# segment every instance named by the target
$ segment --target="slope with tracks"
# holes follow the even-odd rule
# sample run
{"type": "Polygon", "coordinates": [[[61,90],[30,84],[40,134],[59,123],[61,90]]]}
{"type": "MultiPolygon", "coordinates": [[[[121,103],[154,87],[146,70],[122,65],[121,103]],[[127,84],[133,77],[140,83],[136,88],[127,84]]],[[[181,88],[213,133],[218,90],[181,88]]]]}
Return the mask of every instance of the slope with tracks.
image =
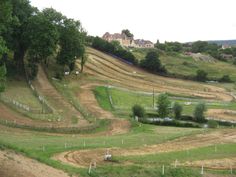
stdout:
{"type": "Polygon", "coordinates": [[[225,89],[218,87],[206,84],[189,81],[178,79],[174,79],[151,74],[141,69],[123,62],[118,59],[114,58],[109,55],[103,53],[91,48],[88,48],[87,51],[89,57],[85,67],[85,72],[98,78],[105,80],[109,83],[120,86],[128,88],[135,90],[145,91],[149,91],[151,92],[154,88],[158,92],[168,92],[173,94],[177,94],[189,96],[195,96],[207,99],[226,101],[230,101],[234,99],[225,89]]]}

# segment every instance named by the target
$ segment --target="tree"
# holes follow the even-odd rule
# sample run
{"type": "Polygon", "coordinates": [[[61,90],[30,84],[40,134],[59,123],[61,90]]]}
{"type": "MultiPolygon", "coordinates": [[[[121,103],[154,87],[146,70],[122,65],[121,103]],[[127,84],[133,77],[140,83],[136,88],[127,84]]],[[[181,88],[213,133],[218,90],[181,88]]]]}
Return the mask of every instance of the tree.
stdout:
{"type": "Polygon", "coordinates": [[[173,111],[174,113],[175,119],[180,119],[181,117],[181,116],[183,109],[182,105],[181,105],[177,102],[175,102],[173,107],[173,111]]]}
{"type": "Polygon", "coordinates": [[[221,82],[232,82],[232,81],[229,75],[224,75],[218,80],[221,82]]]}
{"type": "Polygon", "coordinates": [[[170,111],[170,107],[171,103],[169,99],[167,94],[160,94],[158,97],[157,104],[158,112],[160,117],[163,118],[169,115],[170,111]]]}
{"type": "Polygon", "coordinates": [[[72,19],[66,19],[60,32],[60,37],[59,42],[60,46],[60,50],[58,55],[57,58],[58,63],[62,65],[66,65],[70,67],[70,70],[73,70],[76,58],[78,58],[82,57],[85,51],[84,42],[85,35],[83,32],[83,30],[79,21],[75,21],[72,19]]]}
{"type": "Polygon", "coordinates": [[[59,36],[58,32],[56,28],[46,17],[43,13],[37,13],[39,14],[33,16],[29,18],[27,25],[24,32],[24,38],[28,39],[29,48],[29,52],[30,58],[32,58],[37,61],[39,61],[44,60],[46,64],[47,62],[47,57],[53,54],[56,50],[59,36]]]}
{"type": "Polygon", "coordinates": [[[18,73],[24,73],[24,57],[26,52],[28,48],[28,44],[25,38],[23,37],[25,29],[26,26],[30,17],[36,12],[37,12],[37,9],[31,6],[29,0],[11,0],[10,2],[10,6],[12,10],[11,14],[12,18],[11,23],[7,26],[7,30],[4,31],[2,35],[4,39],[6,42],[8,48],[13,51],[14,55],[13,57],[16,64],[16,66],[18,73]]]}
{"type": "Polygon", "coordinates": [[[122,29],[122,34],[124,34],[128,37],[129,37],[133,38],[134,36],[128,29],[124,29],[123,31],[122,29]]]}
{"type": "Polygon", "coordinates": [[[207,77],[208,73],[203,70],[199,69],[201,70],[197,70],[196,77],[197,80],[200,81],[206,81],[207,79],[207,77]]]}
{"type": "Polygon", "coordinates": [[[142,106],[136,104],[136,106],[135,104],[132,108],[133,116],[136,116],[141,118],[145,117],[145,113],[146,115],[145,110],[142,106]]]}
{"type": "Polygon", "coordinates": [[[205,117],[204,114],[207,109],[204,103],[200,103],[196,105],[194,112],[194,117],[197,122],[204,122],[205,121],[205,117]]]}
{"type": "Polygon", "coordinates": [[[211,128],[216,128],[220,125],[219,124],[217,121],[213,120],[208,120],[208,127],[211,128]]]}
{"type": "Polygon", "coordinates": [[[149,51],[151,52],[148,52],[145,58],[145,59],[142,60],[140,64],[140,66],[148,70],[148,71],[155,72],[165,72],[164,68],[161,64],[161,62],[160,62],[158,53],[154,51],[149,51]]]}
{"type": "Polygon", "coordinates": [[[206,52],[207,51],[208,43],[209,42],[201,41],[197,41],[193,43],[192,44],[192,51],[193,53],[197,53],[206,52]]]}

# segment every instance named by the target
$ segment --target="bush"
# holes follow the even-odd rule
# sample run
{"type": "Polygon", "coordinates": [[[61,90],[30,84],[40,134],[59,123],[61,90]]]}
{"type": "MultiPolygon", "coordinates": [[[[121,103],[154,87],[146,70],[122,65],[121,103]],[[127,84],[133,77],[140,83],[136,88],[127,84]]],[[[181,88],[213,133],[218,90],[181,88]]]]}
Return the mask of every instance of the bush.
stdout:
{"type": "Polygon", "coordinates": [[[204,122],[205,120],[205,118],[204,113],[207,109],[204,103],[198,103],[200,104],[196,105],[194,112],[194,117],[196,122],[204,122]]]}
{"type": "Polygon", "coordinates": [[[196,77],[197,80],[200,81],[206,81],[207,79],[207,77],[208,73],[203,70],[197,70],[196,77]]]}
{"type": "Polygon", "coordinates": [[[211,128],[217,128],[219,124],[218,123],[217,121],[213,120],[208,120],[208,127],[211,128]]]}
{"type": "Polygon", "coordinates": [[[167,94],[160,94],[158,97],[157,103],[158,107],[158,113],[161,118],[167,117],[169,115],[170,111],[170,105],[171,103],[169,99],[167,94]]]}
{"type": "Polygon", "coordinates": [[[173,107],[173,111],[175,119],[180,119],[181,117],[181,116],[183,109],[182,105],[181,105],[177,102],[175,102],[173,107]]]}
{"type": "Polygon", "coordinates": [[[136,105],[133,106],[132,109],[133,116],[136,116],[141,118],[145,117],[146,113],[144,108],[141,106],[136,104],[136,105]]]}
{"type": "Polygon", "coordinates": [[[223,75],[225,76],[221,76],[223,77],[219,79],[219,82],[232,82],[232,81],[229,75],[223,75]]]}

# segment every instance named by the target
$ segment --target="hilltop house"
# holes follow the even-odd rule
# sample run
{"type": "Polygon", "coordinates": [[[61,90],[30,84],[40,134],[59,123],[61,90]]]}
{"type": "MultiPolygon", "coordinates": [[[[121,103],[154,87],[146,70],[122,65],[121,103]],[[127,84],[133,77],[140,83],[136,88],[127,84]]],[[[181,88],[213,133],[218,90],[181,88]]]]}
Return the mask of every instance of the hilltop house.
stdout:
{"type": "Polygon", "coordinates": [[[154,44],[150,41],[141,39],[136,39],[135,41],[133,37],[129,37],[124,33],[120,33],[122,34],[118,33],[110,34],[111,33],[107,32],[101,37],[105,40],[109,42],[113,41],[117,41],[119,42],[121,46],[127,47],[142,48],[154,48],[154,44]]]}

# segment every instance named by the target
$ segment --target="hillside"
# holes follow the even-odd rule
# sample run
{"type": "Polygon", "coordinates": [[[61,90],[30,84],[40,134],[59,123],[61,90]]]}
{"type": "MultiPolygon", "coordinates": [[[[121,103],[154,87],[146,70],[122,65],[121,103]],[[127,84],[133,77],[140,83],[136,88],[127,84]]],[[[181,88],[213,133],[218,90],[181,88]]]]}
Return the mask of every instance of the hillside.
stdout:
{"type": "MultiPolygon", "coordinates": [[[[208,77],[213,80],[221,78],[224,75],[229,75],[232,80],[236,82],[236,65],[234,65],[230,62],[223,62],[215,59],[211,60],[203,60],[197,59],[191,56],[182,54],[172,54],[174,55],[167,54],[163,52],[159,52],[160,54],[160,59],[163,65],[165,65],[165,66],[169,73],[170,73],[174,76],[186,77],[190,76],[191,77],[196,75],[196,71],[200,69],[204,70],[208,73],[208,77]]],[[[140,60],[144,58],[147,53],[150,49],[133,49],[132,53],[140,60]]]]}

